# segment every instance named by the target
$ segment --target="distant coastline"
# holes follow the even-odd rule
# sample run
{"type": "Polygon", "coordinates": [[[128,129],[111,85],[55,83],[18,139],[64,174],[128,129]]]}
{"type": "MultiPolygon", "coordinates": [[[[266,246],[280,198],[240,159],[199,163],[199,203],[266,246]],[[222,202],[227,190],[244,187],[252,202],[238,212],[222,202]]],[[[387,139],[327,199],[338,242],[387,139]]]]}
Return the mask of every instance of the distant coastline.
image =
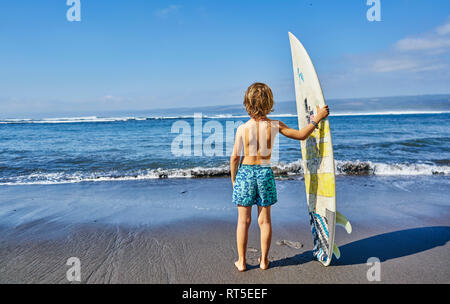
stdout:
{"type": "MultiPolygon", "coordinates": [[[[362,115],[433,114],[450,113],[450,94],[438,94],[434,95],[400,96],[389,97],[369,98],[326,99],[331,111],[331,116],[362,115]]],[[[105,119],[116,118],[121,119],[125,117],[137,119],[154,118],[187,118],[195,113],[202,113],[203,117],[226,118],[227,115],[231,117],[247,116],[242,103],[228,105],[200,106],[151,109],[144,110],[136,109],[107,111],[109,110],[62,111],[54,112],[45,112],[31,111],[28,113],[0,113],[0,121],[17,119],[22,120],[50,119],[63,118],[67,119],[74,118],[78,118],[95,117],[99,119],[105,119]]],[[[295,101],[276,101],[273,112],[271,116],[276,117],[281,117],[296,116],[296,105],[295,101]]]]}

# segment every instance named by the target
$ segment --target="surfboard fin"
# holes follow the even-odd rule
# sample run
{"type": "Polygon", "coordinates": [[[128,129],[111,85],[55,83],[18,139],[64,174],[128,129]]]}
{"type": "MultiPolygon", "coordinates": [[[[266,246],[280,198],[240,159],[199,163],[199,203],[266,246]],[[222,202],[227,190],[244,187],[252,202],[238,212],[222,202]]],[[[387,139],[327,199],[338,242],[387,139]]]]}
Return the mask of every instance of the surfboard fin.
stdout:
{"type": "Polygon", "coordinates": [[[335,243],[333,246],[333,253],[338,260],[340,257],[340,252],[339,248],[335,243]]]}
{"type": "Polygon", "coordinates": [[[352,231],[352,227],[350,221],[343,215],[340,212],[336,211],[336,224],[341,226],[345,228],[346,231],[349,235],[352,231]]]}

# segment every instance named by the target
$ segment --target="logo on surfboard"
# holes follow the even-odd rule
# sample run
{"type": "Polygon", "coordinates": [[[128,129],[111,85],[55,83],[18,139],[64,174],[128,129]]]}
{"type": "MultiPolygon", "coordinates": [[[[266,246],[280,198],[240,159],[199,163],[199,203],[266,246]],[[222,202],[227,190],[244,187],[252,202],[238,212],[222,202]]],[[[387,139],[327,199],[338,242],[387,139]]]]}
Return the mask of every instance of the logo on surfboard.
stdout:
{"type": "Polygon", "coordinates": [[[304,82],[303,73],[302,71],[301,73],[299,67],[297,67],[297,74],[299,78],[299,80],[302,80],[300,81],[304,82]]]}

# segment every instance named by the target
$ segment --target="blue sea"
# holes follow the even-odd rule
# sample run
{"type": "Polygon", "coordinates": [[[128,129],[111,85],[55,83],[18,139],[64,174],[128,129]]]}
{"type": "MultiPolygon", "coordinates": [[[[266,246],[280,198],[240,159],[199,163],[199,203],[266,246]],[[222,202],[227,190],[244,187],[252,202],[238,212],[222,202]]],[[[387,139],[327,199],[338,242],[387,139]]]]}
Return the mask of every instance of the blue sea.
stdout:
{"type": "MultiPolygon", "coordinates": [[[[170,178],[203,178],[229,175],[229,155],[225,148],[233,143],[233,139],[226,135],[226,131],[233,132],[228,126],[245,122],[248,117],[231,113],[215,114],[203,113],[199,123],[199,117],[194,118],[194,113],[181,115],[162,113],[153,115],[61,117],[43,118],[18,118],[0,119],[0,185],[51,184],[123,180],[161,179],[170,178]],[[183,155],[174,155],[174,142],[181,137],[175,126],[184,125],[185,138],[190,145],[183,155]],[[219,152],[209,156],[201,148],[207,143],[219,152]],[[215,132],[215,140],[211,145],[211,135],[215,132]],[[194,137],[202,130],[200,139],[194,137]]],[[[336,163],[336,173],[343,176],[366,175],[438,176],[448,176],[450,172],[450,113],[397,113],[333,114],[329,117],[336,163]]],[[[302,175],[300,143],[280,136],[278,144],[278,160],[272,164],[278,178],[294,178],[302,175]]],[[[298,128],[296,116],[291,114],[276,114],[272,118],[281,120],[291,127],[298,128]]]]}

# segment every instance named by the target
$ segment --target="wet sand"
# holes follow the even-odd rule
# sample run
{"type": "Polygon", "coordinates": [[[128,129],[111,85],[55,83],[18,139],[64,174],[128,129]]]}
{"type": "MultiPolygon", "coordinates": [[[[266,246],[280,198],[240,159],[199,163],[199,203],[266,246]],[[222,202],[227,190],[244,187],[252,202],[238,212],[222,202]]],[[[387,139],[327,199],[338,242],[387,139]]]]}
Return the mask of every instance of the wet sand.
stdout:
{"type": "Polygon", "coordinates": [[[306,204],[301,180],[277,181],[280,201],[273,209],[273,239],[270,254],[270,268],[264,271],[258,268],[259,236],[255,212],[249,235],[248,270],[241,274],[232,265],[237,255],[235,241],[235,222],[236,210],[226,200],[231,192],[227,187],[228,179],[184,180],[165,182],[131,182],[5,187],[0,188],[0,283],[66,283],[67,259],[74,256],[81,260],[81,283],[367,283],[368,258],[377,257],[381,262],[381,283],[450,283],[450,211],[446,183],[440,183],[432,178],[400,179],[358,177],[338,179],[338,196],[341,202],[339,210],[353,222],[353,234],[347,235],[342,227],[337,230],[336,241],[341,251],[341,258],[327,268],[312,260],[312,241],[307,220],[306,204]],[[140,197],[150,197],[149,202],[139,201],[140,197]],[[295,247],[281,241],[297,242],[295,247]],[[171,206],[165,214],[163,206],[171,206]],[[152,214],[160,220],[148,219],[152,214]]]}

